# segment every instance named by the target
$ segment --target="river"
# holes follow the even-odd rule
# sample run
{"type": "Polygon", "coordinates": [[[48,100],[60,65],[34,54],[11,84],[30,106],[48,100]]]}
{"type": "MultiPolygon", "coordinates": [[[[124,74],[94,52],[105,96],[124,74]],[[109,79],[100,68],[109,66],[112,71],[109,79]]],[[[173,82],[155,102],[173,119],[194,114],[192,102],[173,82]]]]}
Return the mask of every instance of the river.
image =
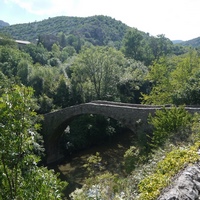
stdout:
{"type": "Polygon", "coordinates": [[[134,138],[134,134],[128,130],[124,132],[113,136],[110,140],[104,141],[98,145],[92,147],[74,154],[69,158],[67,158],[63,161],[51,167],[56,171],[60,173],[60,178],[68,182],[69,184],[66,189],[65,194],[68,200],[69,199],[68,195],[77,188],[81,188],[85,181],[88,177],[88,173],[84,166],[87,162],[87,158],[92,155],[95,155],[98,151],[102,159],[101,164],[103,167],[105,169],[100,172],[102,173],[109,172],[113,173],[117,173],[120,177],[125,177],[126,175],[125,171],[123,167],[123,157],[126,150],[133,144],[134,138]]]}

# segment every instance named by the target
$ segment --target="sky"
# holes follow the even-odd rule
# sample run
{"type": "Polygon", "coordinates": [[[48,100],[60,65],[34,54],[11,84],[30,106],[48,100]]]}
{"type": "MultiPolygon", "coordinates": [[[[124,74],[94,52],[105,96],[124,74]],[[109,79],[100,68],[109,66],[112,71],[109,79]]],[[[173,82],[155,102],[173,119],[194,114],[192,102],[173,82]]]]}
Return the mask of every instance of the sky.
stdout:
{"type": "Polygon", "coordinates": [[[48,19],[49,17],[64,16],[72,16],[85,17],[97,15],[103,15],[111,17],[139,30],[150,34],[151,35],[156,36],[160,34],[164,34],[168,38],[172,40],[184,40],[184,41],[200,37],[200,0],[0,0],[0,20],[7,22],[11,25],[15,24],[26,23],[48,19]]]}

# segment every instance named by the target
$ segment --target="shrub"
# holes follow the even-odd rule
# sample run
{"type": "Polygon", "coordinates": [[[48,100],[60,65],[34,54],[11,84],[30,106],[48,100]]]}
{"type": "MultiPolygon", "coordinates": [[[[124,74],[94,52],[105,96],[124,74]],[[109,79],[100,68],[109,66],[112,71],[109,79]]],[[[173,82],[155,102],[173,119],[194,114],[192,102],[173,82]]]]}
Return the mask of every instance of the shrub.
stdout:
{"type": "Polygon", "coordinates": [[[134,146],[132,146],[125,152],[124,157],[124,164],[126,172],[129,173],[136,167],[139,162],[139,156],[140,152],[139,149],[134,146]]]}
{"type": "Polygon", "coordinates": [[[169,108],[167,108],[163,107],[161,110],[157,110],[155,114],[155,116],[149,116],[149,123],[154,126],[152,127],[154,128],[153,133],[151,144],[151,146],[155,148],[164,145],[167,140],[169,139],[173,143],[177,143],[181,141],[183,141],[188,138],[190,132],[192,116],[187,112],[183,106],[177,107],[173,106],[169,108]]]}
{"type": "Polygon", "coordinates": [[[137,151],[135,146],[132,146],[125,152],[124,157],[124,164],[126,172],[129,173],[132,171],[136,164],[136,160],[138,152],[139,151],[137,151]]]}

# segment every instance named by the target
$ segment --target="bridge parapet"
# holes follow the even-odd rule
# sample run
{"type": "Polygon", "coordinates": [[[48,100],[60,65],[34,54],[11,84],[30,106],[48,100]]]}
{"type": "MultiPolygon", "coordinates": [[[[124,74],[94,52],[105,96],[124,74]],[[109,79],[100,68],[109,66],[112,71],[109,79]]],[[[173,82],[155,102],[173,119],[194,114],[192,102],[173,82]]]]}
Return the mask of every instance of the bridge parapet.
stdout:
{"type": "Polygon", "coordinates": [[[118,106],[116,105],[121,106],[130,107],[145,108],[160,108],[164,106],[155,105],[155,106],[152,105],[138,104],[125,103],[119,102],[106,101],[96,100],[98,101],[93,101],[88,104],[92,104],[90,103],[98,104],[109,105],[109,106],[113,105],[116,106],[114,105],[118,106]]]}

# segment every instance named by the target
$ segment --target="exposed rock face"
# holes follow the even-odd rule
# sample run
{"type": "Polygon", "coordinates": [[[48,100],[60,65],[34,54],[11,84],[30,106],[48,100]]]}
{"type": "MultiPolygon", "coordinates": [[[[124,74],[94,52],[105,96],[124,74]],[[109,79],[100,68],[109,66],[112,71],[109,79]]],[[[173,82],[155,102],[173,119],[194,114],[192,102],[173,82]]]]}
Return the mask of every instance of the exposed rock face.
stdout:
{"type": "Polygon", "coordinates": [[[166,191],[162,192],[164,193],[156,200],[196,200],[200,199],[200,163],[199,163],[192,166],[188,166],[180,175],[174,182],[172,186],[166,191]]]}

